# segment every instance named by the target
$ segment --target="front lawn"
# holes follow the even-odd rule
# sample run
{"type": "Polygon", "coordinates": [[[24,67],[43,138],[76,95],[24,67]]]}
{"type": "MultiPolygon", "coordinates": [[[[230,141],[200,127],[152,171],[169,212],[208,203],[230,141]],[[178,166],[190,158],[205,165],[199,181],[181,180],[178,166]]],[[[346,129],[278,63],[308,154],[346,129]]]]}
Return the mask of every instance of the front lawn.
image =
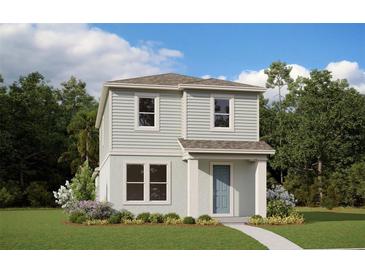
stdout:
{"type": "Polygon", "coordinates": [[[214,226],[182,225],[178,226],[168,225],[118,225],[96,226],[88,226],[69,224],[65,224],[66,217],[60,209],[19,209],[15,210],[0,210],[0,249],[104,249],[265,249],[265,247],[253,239],[239,231],[223,226],[214,226]]]}
{"type": "Polygon", "coordinates": [[[336,248],[365,248],[365,209],[351,208],[338,208],[331,210],[320,208],[298,208],[299,211],[303,213],[306,220],[306,224],[300,225],[270,226],[262,226],[262,227],[278,234],[294,242],[303,248],[313,249],[336,248]]]}

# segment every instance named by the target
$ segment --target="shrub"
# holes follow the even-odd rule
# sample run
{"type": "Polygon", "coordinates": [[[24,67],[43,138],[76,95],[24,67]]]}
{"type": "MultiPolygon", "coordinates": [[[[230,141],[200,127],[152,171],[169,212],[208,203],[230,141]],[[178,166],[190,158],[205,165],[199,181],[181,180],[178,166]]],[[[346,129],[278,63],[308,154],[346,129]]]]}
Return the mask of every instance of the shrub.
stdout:
{"type": "Polygon", "coordinates": [[[108,220],[104,220],[97,219],[93,220],[87,220],[82,223],[85,223],[87,225],[105,225],[109,224],[109,221],[108,220]]]}
{"type": "Polygon", "coordinates": [[[276,216],[285,217],[287,216],[292,212],[293,208],[292,206],[285,203],[285,201],[281,200],[269,200],[267,204],[267,216],[269,217],[276,216]]]}
{"type": "Polygon", "coordinates": [[[197,224],[202,225],[215,225],[219,224],[218,220],[214,219],[211,218],[210,220],[206,219],[199,219],[197,220],[197,224]]]}
{"type": "Polygon", "coordinates": [[[248,221],[249,224],[256,225],[260,225],[264,224],[264,218],[260,215],[254,215],[250,217],[248,221]]]}
{"type": "Polygon", "coordinates": [[[108,222],[111,224],[116,224],[121,223],[121,213],[119,212],[117,212],[113,214],[109,217],[108,222]]]}
{"type": "Polygon", "coordinates": [[[202,215],[198,217],[198,221],[211,221],[212,219],[212,217],[208,215],[202,215]]]}
{"type": "Polygon", "coordinates": [[[194,218],[190,216],[186,216],[185,218],[184,216],[183,223],[186,224],[195,224],[195,219],[194,218]]]}
{"type": "Polygon", "coordinates": [[[336,190],[336,188],[334,185],[330,184],[327,188],[321,200],[321,206],[325,207],[330,210],[339,205],[339,195],[336,190]]]}
{"type": "Polygon", "coordinates": [[[123,223],[126,224],[134,224],[138,225],[145,224],[144,220],[140,219],[135,219],[131,220],[129,219],[125,219],[123,223]]]}
{"type": "Polygon", "coordinates": [[[33,207],[38,207],[54,205],[53,203],[52,194],[48,191],[46,187],[47,183],[42,181],[33,181],[35,182],[31,182],[29,186],[27,187],[26,191],[30,205],[33,207]]]}
{"type": "Polygon", "coordinates": [[[174,213],[169,213],[167,214],[164,215],[164,219],[165,223],[168,218],[173,219],[180,219],[180,216],[178,214],[174,213]]]}
{"type": "Polygon", "coordinates": [[[167,217],[165,220],[165,224],[169,225],[172,224],[172,225],[181,224],[183,223],[182,219],[178,218],[167,217]]]}
{"type": "Polygon", "coordinates": [[[23,191],[21,191],[20,187],[16,185],[19,182],[15,181],[11,181],[11,180],[6,182],[0,183],[0,208],[3,207],[8,207],[12,206],[21,205],[23,197],[23,191]]]}
{"type": "Polygon", "coordinates": [[[125,220],[133,220],[134,218],[134,216],[130,211],[126,210],[122,210],[123,211],[120,211],[121,216],[121,220],[122,224],[125,220]]]}
{"type": "Polygon", "coordinates": [[[87,218],[84,212],[79,211],[76,211],[72,212],[69,216],[69,221],[73,223],[77,223],[81,224],[85,222],[87,219],[87,218]]]}
{"type": "Polygon", "coordinates": [[[107,202],[87,201],[78,201],[80,202],[75,202],[68,208],[65,210],[70,214],[71,214],[76,211],[77,212],[82,212],[85,214],[86,218],[90,220],[95,219],[107,219],[116,212],[111,206],[111,204],[107,202]]]}
{"type": "Polygon", "coordinates": [[[69,181],[66,181],[65,186],[61,185],[57,192],[53,190],[53,194],[55,199],[56,204],[61,205],[62,208],[66,208],[72,204],[75,200],[69,181]]]}
{"type": "Polygon", "coordinates": [[[150,220],[150,213],[148,212],[145,212],[138,214],[136,218],[138,220],[142,220],[146,223],[148,223],[150,220]]]}
{"type": "Polygon", "coordinates": [[[304,219],[303,215],[295,211],[294,211],[288,216],[283,217],[279,216],[273,216],[266,218],[264,218],[258,215],[255,215],[249,218],[249,224],[254,225],[262,225],[266,224],[271,225],[279,225],[298,224],[302,224],[304,223],[304,219]]]}
{"type": "Polygon", "coordinates": [[[1,187],[0,190],[0,207],[6,207],[12,204],[14,200],[14,196],[4,187],[1,187]]]}
{"type": "Polygon", "coordinates": [[[90,169],[87,159],[78,169],[76,173],[74,178],[71,181],[71,186],[73,193],[74,197],[79,201],[84,200],[94,200],[95,198],[95,186],[94,181],[92,177],[92,172],[91,167],[90,169]]]}
{"type": "Polygon", "coordinates": [[[162,214],[156,213],[152,213],[154,214],[151,214],[149,219],[151,223],[163,223],[164,219],[162,214]]]}

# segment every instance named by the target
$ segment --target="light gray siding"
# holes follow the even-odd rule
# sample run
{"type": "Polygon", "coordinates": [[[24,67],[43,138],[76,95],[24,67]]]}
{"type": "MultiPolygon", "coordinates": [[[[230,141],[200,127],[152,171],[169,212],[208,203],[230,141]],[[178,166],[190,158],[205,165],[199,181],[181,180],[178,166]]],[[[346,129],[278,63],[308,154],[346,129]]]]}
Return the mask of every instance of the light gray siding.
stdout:
{"type": "MultiPolygon", "coordinates": [[[[210,130],[210,126],[211,104],[210,100],[211,92],[188,91],[187,94],[187,139],[208,139],[231,140],[256,141],[258,140],[258,101],[257,94],[249,92],[233,92],[227,93],[234,95],[234,132],[220,131],[214,131],[210,130]]],[[[213,92],[213,94],[218,94],[218,92],[213,92]]],[[[225,91],[221,94],[227,94],[225,91]]]]}
{"type": "Polygon", "coordinates": [[[109,181],[110,183],[110,189],[109,191],[110,195],[108,201],[111,202],[116,209],[125,209],[129,210],[135,214],[138,214],[142,212],[155,212],[162,213],[175,212],[182,216],[186,216],[187,204],[187,173],[186,162],[182,161],[181,157],[165,157],[133,156],[110,156],[110,168],[111,172],[109,181]],[[169,204],[158,205],[144,204],[135,205],[127,204],[123,204],[123,168],[122,169],[124,163],[135,162],[136,160],[145,162],[154,161],[169,161],[171,165],[171,182],[170,186],[171,200],[169,204]]]}
{"type": "Polygon", "coordinates": [[[110,123],[110,96],[108,96],[106,100],[106,103],[103,116],[101,122],[99,130],[99,155],[100,163],[101,163],[105,160],[106,156],[110,151],[110,143],[111,137],[110,139],[111,134],[110,123]]]}
{"type": "Polygon", "coordinates": [[[159,131],[145,131],[135,130],[135,103],[134,98],[135,92],[131,91],[121,91],[113,90],[112,94],[112,149],[139,149],[180,150],[178,143],[177,138],[181,137],[181,98],[182,94],[178,92],[155,91],[151,93],[159,93],[159,131]]]}

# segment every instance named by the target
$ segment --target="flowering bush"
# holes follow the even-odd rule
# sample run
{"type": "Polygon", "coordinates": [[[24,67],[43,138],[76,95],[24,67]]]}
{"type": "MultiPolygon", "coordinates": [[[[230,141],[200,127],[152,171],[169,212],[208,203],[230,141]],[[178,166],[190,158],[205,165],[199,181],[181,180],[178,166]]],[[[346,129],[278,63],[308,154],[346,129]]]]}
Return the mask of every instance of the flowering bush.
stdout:
{"type": "Polygon", "coordinates": [[[136,219],[130,220],[131,219],[126,219],[122,222],[125,224],[137,224],[135,225],[145,224],[144,220],[140,219],[136,219]]]}
{"type": "Polygon", "coordinates": [[[254,215],[250,217],[248,221],[249,224],[256,225],[260,225],[264,224],[265,220],[264,219],[261,215],[254,215]]]}
{"type": "Polygon", "coordinates": [[[165,220],[165,224],[169,225],[172,224],[172,225],[181,224],[183,223],[183,220],[179,218],[177,219],[178,218],[167,217],[165,220]]]}
{"type": "Polygon", "coordinates": [[[53,196],[54,194],[56,204],[61,205],[61,207],[66,209],[66,208],[71,206],[75,201],[75,199],[69,181],[66,180],[65,186],[61,185],[57,192],[55,191],[53,191],[53,196]]]}
{"type": "Polygon", "coordinates": [[[273,185],[271,189],[269,188],[267,191],[267,199],[268,201],[273,200],[282,200],[287,206],[294,207],[296,202],[296,200],[293,194],[291,194],[281,185],[273,185]]]}
{"type": "Polygon", "coordinates": [[[282,200],[269,200],[267,204],[267,217],[276,216],[284,217],[289,216],[294,209],[292,206],[288,205],[282,200]]]}
{"type": "Polygon", "coordinates": [[[264,224],[273,225],[278,225],[299,224],[303,224],[305,220],[304,219],[303,215],[295,211],[294,211],[289,215],[284,217],[280,216],[273,216],[266,218],[264,218],[258,215],[253,215],[255,216],[250,217],[248,223],[252,225],[266,225],[264,224]]]}
{"type": "Polygon", "coordinates": [[[171,212],[173,213],[168,213],[164,215],[164,220],[165,222],[168,218],[173,219],[180,219],[180,216],[178,214],[171,212]]]}
{"type": "Polygon", "coordinates": [[[198,216],[200,217],[198,218],[196,223],[200,225],[217,225],[219,223],[215,218],[214,220],[211,216],[207,215],[200,215],[202,216],[198,216]]]}
{"type": "Polygon", "coordinates": [[[107,202],[87,201],[80,201],[72,203],[68,208],[67,206],[66,210],[70,215],[74,212],[83,212],[88,220],[97,219],[102,220],[107,219],[116,212],[111,206],[111,204],[107,202]]]}

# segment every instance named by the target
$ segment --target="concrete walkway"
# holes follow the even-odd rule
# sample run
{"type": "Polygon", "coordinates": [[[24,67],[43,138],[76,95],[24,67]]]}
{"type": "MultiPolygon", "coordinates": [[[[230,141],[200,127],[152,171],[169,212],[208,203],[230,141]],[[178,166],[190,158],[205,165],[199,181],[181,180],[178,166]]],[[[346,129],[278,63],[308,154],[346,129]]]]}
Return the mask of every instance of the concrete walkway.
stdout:
{"type": "Polygon", "coordinates": [[[250,236],[264,245],[271,250],[301,250],[302,248],[285,238],[279,235],[267,230],[258,227],[252,226],[247,225],[243,223],[224,223],[224,225],[238,230],[250,236]]]}

